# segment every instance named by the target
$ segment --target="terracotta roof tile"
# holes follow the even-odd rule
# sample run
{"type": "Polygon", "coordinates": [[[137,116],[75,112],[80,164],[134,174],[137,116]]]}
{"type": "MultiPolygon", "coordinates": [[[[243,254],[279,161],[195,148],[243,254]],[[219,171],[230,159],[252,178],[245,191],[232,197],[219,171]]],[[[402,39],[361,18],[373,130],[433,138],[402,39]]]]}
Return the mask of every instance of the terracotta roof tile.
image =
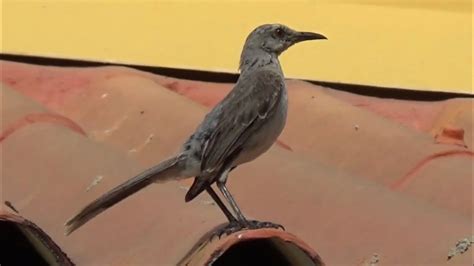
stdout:
{"type": "MultiPolygon", "coordinates": [[[[62,236],[64,221],[92,199],[142,170],[177,151],[181,142],[192,132],[208,109],[228,91],[232,84],[217,84],[179,80],[123,68],[66,68],[42,67],[3,62],[3,82],[44,105],[7,103],[14,109],[2,108],[2,120],[14,121],[35,110],[51,110],[75,122],[87,134],[83,135],[60,123],[34,123],[17,130],[1,143],[4,181],[4,199],[11,201],[21,214],[34,221],[52,236],[77,264],[147,264],[157,262],[176,265],[204,234],[225,220],[216,206],[209,204],[209,198],[204,195],[185,205],[182,184],[173,182],[149,187],[95,218],[69,237],[62,236]]],[[[280,140],[292,150],[277,145],[261,158],[233,172],[230,185],[237,199],[249,217],[279,222],[317,251],[328,265],[359,263],[377,253],[382,263],[431,264],[444,263],[450,247],[472,232],[472,150],[458,146],[436,144],[431,130],[442,124],[439,119],[451,105],[443,103],[420,103],[420,116],[413,122],[402,108],[408,106],[416,107],[418,103],[380,103],[378,99],[338,96],[327,89],[292,80],[289,84],[290,113],[287,126],[280,140]],[[375,108],[358,107],[357,102],[363,102],[375,108]],[[454,156],[436,156],[450,151],[454,156]],[[391,106],[387,112],[380,106],[391,106]]],[[[472,136],[472,122],[470,110],[464,109],[449,121],[466,130],[466,136],[472,136]]],[[[457,256],[449,263],[470,264],[472,253],[457,256]]]]}

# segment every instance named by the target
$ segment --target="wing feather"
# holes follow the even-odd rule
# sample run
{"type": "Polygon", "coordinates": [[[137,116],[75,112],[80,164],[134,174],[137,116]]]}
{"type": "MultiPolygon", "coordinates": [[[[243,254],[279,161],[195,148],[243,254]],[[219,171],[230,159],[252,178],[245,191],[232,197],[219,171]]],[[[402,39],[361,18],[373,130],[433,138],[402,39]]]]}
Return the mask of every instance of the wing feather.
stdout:
{"type": "Polygon", "coordinates": [[[272,116],[281,97],[283,82],[282,77],[277,73],[266,70],[257,71],[241,80],[236,85],[232,92],[222,101],[219,107],[221,116],[217,116],[218,122],[206,143],[202,153],[202,170],[211,173],[219,169],[226,162],[226,158],[241,148],[249,137],[265,124],[268,118],[272,116]]]}

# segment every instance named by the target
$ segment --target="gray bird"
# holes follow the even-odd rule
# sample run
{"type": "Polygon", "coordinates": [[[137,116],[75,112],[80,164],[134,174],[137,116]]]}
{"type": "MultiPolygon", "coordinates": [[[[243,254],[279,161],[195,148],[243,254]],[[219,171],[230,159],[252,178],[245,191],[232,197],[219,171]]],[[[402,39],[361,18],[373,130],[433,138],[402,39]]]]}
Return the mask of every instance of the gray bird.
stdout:
{"type": "Polygon", "coordinates": [[[207,114],[202,122],[184,144],[177,155],[141,173],[106,193],[88,205],[65,223],[67,235],[106,209],[152,183],[195,177],[194,182],[184,198],[187,203],[206,190],[223,212],[229,221],[228,230],[235,230],[246,228],[275,227],[275,224],[246,220],[226,186],[229,172],[239,165],[253,160],[270,148],[284,128],[287,115],[287,93],[284,81],[284,76],[278,58],[281,53],[294,44],[305,40],[327,39],[323,35],[310,32],[298,32],[280,24],[266,24],[258,27],[248,35],[240,59],[240,76],[235,86],[230,93],[207,114]],[[211,186],[215,182],[236,216],[229,211],[211,186]]]}

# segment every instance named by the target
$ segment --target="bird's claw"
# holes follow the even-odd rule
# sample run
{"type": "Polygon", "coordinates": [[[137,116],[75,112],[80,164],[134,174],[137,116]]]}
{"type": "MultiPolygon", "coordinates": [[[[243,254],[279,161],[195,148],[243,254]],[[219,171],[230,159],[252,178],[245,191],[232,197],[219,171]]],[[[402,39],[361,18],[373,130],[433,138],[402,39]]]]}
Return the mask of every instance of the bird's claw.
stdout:
{"type": "Polygon", "coordinates": [[[212,238],[217,237],[220,239],[223,235],[229,235],[241,230],[245,228],[245,226],[240,223],[236,221],[235,222],[231,222],[229,223],[225,226],[215,231],[212,237],[212,238]]]}
{"type": "Polygon", "coordinates": [[[272,222],[264,221],[250,220],[252,221],[248,221],[248,225],[247,228],[250,229],[256,229],[269,228],[280,229],[284,231],[286,231],[285,230],[284,226],[272,222]]]}
{"type": "Polygon", "coordinates": [[[243,230],[251,230],[267,228],[281,229],[281,230],[285,231],[285,229],[282,225],[270,222],[265,221],[265,222],[254,220],[249,220],[251,221],[240,222],[236,221],[232,222],[230,222],[225,226],[221,228],[216,230],[213,234],[211,238],[218,237],[219,240],[223,235],[230,235],[236,232],[243,230]]]}

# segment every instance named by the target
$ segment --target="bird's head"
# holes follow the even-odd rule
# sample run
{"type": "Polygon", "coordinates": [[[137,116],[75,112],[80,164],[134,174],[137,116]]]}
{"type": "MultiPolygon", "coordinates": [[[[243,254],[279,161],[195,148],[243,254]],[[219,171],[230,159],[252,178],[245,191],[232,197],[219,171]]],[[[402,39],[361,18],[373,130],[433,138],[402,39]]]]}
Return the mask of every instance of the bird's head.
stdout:
{"type": "Polygon", "coordinates": [[[291,46],[299,42],[310,40],[328,39],[325,36],[317,33],[309,32],[299,32],[292,29],[284,25],[280,24],[266,24],[258,27],[250,33],[246,40],[245,44],[244,49],[255,49],[262,50],[271,54],[279,55],[291,46]]]}

